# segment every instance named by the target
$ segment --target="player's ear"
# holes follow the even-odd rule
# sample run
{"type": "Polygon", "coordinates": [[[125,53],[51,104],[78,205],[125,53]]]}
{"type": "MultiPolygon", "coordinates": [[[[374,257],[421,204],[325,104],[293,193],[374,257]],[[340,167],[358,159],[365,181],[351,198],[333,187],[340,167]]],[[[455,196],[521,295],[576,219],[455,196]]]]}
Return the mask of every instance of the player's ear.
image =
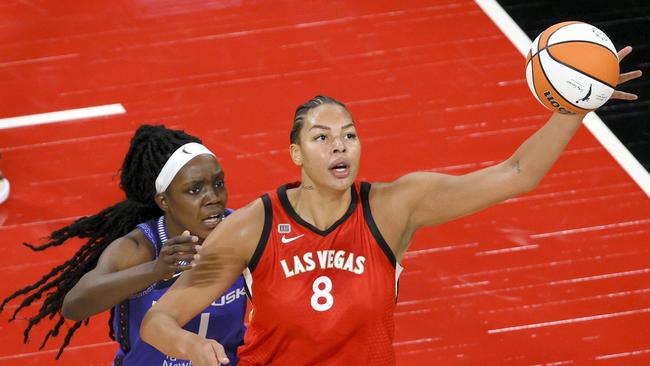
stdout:
{"type": "Polygon", "coordinates": [[[164,212],[168,212],[169,208],[166,193],[162,192],[164,193],[157,193],[154,198],[155,201],[159,208],[164,212]]]}
{"type": "Polygon", "coordinates": [[[298,166],[302,166],[302,153],[300,145],[296,144],[291,144],[290,147],[290,153],[293,163],[298,166]]]}

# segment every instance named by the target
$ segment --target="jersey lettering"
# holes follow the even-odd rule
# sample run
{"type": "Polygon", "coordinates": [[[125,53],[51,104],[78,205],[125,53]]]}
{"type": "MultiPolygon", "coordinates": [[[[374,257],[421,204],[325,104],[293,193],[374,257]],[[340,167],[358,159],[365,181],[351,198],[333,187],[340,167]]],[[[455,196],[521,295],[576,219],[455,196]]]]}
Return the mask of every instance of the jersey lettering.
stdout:
{"type": "Polygon", "coordinates": [[[233,302],[241,297],[245,297],[246,295],[245,288],[243,287],[229,292],[222,296],[211,304],[211,306],[223,306],[233,302]]]}
{"type": "Polygon", "coordinates": [[[321,269],[336,269],[348,271],[360,275],[364,273],[366,257],[341,250],[320,250],[315,252],[315,256],[313,252],[305,252],[302,256],[296,255],[291,259],[283,259],[279,261],[285,275],[285,279],[299,274],[315,270],[317,267],[321,269]],[[314,260],[314,256],[317,260],[314,260]]]}

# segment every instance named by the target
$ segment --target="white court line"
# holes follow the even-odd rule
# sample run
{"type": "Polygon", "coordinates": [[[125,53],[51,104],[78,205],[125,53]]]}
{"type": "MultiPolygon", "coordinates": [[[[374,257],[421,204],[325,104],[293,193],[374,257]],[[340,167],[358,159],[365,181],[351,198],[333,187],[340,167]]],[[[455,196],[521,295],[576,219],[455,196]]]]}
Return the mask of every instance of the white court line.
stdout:
{"type": "Polygon", "coordinates": [[[650,312],[650,308],[649,308],[611,313],[589,316],[568,319],[539,323],[508,327],[488,330],[487,334],[493,334],[517,331],[539,328],[544,327],[568,324],[597,320],[613,318],[626,316],[646,313],[650,312]]]}
{"type": "Polygon", "coordinates": [[[125,109],[120,103],[90,107],[66,110],[7,118],[0,119],[0,129],[4,129],[51,123],[106,116],[121,114],[127,113],[125,109]]]}
{"type": "MultiPolygon", "coordinates": [[[[648,196],[650,198],[650,175],[634,156],[628,150],[595,113],[591,112],[584,118],[583,123],[585,126],[648,196]]],[[[477,4],[491,19],[513,44],[518,51],[525,57],[531,45],[531,40],[495,0],[474,0],[477,4]]]]}
{"type": "Polygon", "coordinates": [[[597,356],[596,355],[595,360],[601,360],[617,358],[627,357],[650,353],[650,349],[644,349],[642,350],[638,350],[626,352],[597,356]]]}

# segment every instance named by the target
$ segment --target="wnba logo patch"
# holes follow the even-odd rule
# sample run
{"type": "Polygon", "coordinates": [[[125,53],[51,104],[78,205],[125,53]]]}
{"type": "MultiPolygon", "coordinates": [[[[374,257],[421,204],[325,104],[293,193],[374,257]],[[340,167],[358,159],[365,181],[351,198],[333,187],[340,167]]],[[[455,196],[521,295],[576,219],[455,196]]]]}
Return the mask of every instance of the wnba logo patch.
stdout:
{"type": "Polygon", "coordinates": [[[278,233],[283,234],[290,233],[291,231],[291,225],[289,224],[278,224],[278,229],[277,227],[278,233]]]}

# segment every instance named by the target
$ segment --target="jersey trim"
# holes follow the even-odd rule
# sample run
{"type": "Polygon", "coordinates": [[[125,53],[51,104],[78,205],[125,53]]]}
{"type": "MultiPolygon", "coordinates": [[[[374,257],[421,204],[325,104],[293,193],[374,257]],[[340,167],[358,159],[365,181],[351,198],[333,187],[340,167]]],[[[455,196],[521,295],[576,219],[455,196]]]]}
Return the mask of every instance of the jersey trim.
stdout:
{"type": "Polygon", "coordinates": [[[282,185],[277,190],[278,197],[286,213],[296,222],[313,232],[322,236],[326,236],[336,229],[340,225],[345,222],[348,217],[354,212],[357,206],[358,196],[354,184],[351,188],[351,201],[346,213],[327,229],[325,230],[321,230],[304,220],[296,213],[288,199],[286,191],[288,185],[282,185]]]}
{"type": "Polygon", "coordinates": [[[267,193],[261,196],[264,207],[264,216],[265,214],[263,230],[255,251],[249,262],[248,267],[249,272],[252,273],[255,269],[265,248],[267,244],[272,225],[272,221],[273,217],[272,207],[270,198],[267,193]]]}
{"type": "Polygon", "coordinates": [[[391,264],[395,267],[397,262],[396,257],[387,243],[380,232],[375,222],[370,208],[369,199],[369,193],[371,188],[371,184],[367,182],[362,182],[361,184],[360,191],[364,217],[373,236],[380,247],[389,260],[391,264]]]}
{"type": "Polygon", "coordinates": [[[252,302],[252,287],[253,281],[251,273],[249,269],[247,268],[246,267],[242,273],[244,277],[245,282],[245,286],[244,288],[247,296],[250,301],[252,302]]]}
{"type": "Polygon", "coordinates": [[[117,312],[117,325],[119,329],[119,336],[117,341],[121,349],[125,355],[130,351],[131,345],[129,337],[129,326],[130,322],[129,315],[129,307],[128,300],[124,300],[113,309],[117,312]]]}
{"type": "MultiPolygon", "coordinates": [[[[165,216],[163,215],[156,220],[151,220],[147,222],[139,224],[136,226],[145,236],[154,251],[154,259],[158,259],[162,245],[167,239],[165,228],[165,216]]],[[[147,294],[157,287],[157,283],[154,283],[145,289],[129,296],[128,299],[135,299],[143,296],[147,294]]]]}

